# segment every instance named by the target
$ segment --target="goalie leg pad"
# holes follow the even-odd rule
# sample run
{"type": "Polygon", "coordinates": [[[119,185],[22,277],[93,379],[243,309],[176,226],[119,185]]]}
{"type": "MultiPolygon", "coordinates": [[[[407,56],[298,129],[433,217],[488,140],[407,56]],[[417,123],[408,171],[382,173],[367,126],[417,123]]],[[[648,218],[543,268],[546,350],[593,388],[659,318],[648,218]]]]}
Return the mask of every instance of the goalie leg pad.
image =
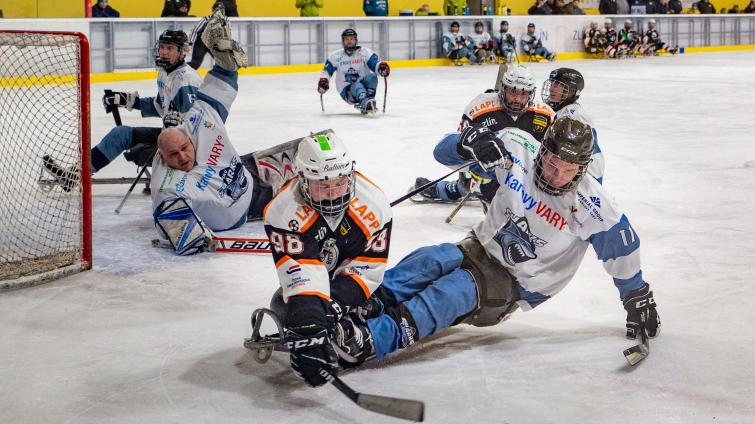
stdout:
{"type": "Polygon", "coordinates": [[[196,215],[184,198],[166,200],[160,204],[154,213],[155,224],[159,231],[171,244],[177,254],[183,256],[212,250],[213,244],[212,238],[213,234],[196,215]]]}
{"type": "Polygon", "coordinates": [[[496,325],[519,307],[516,303],[519,298],[519,293],[516,287],[514,279],[507,269],[489,257],[476,237],[470,237],[460,242],[458,246],[464,257],[460,267],[470,273],[474,280],[477,290],[478,305],[472,312],[457,319],[454,325],[464,323],[480,327],[496,325]]]}

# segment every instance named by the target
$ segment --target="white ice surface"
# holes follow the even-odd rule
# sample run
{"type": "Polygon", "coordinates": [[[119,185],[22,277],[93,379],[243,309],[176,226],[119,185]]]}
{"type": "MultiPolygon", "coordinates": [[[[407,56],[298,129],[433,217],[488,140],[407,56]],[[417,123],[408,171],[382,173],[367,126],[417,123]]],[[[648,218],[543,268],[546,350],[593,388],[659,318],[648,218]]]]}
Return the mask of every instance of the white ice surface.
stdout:
{"type": "MultiPolygon", "coordinates": [[[[616,61],[584,61],[531,65],[540,83],[556,65],[576,67],[588,82],[581,101],[596,123],[607,164],[605,184],[623,207],[641,238],[644,276],[652,283],[663,324],[662,334],[651,343],[651,356],[633,370],[626,366],[621,351],[633,343],[624,339],[624,313],[614,286],[591,251],[571,284],[559,295],[531,312],[515,314],[510,321],[487,330],[462,325],[384,362],[344,374],[344,380],[363,392],[422,399],[427,403],[427,423],[755,423],[755,233],[755,154],[753,130],[755,53],[724,53],[616,61]]],[[[285,355],[278,354],[265,366],[254,363],[241,344],[250,331],[249,316],[254,307],[265,306],[277,285],[270,257],[239,254],[206,254],[182,259],[148,244],[153,235],[148,197],[135,194],[118,217],[112,212],[127,186],[97,186],[94,190],[94,270],[44,286],[0,294],[0,423],[280,423],[323,422],[354,423],[397,422],[358,408],[331,386],[311,390],[292,375],[285,355]]],[[[361,170],[395,199],[419,176],[436,177],[446,170],[432,159],[432,149],[444,132],[455,129],[463,107],[477,93],[493,85],[496,67],[438,67],[422,69],[395,69],[389,81],[388,113],[365,119],[329,91],[321,114],[314,73],[242,77],[239,98],[231,110],[227,128],[238,151],[248,153],[329,126],[348,142],[361,170]]],[[[420,245],[459,240],[482,215],[480,207],[465,207],[452,226],[442,222],[451,208],[444,205],[417,205],[408,203],[395,207],[391,265],[420,245]]],[[[93,85],[93,138],[96,142],[113,126],[99,105],[102,89],[138,89],[143,96],[156,92],[153,81],[93,85]]],[[[120,159],[98,176],[133,176],[134,168],[120,159]]],[[[160,125],[123,111],[125,125],[160,125]]],[[[250,226],[247,233],[259,234],[259,226],[250,226]]]]}

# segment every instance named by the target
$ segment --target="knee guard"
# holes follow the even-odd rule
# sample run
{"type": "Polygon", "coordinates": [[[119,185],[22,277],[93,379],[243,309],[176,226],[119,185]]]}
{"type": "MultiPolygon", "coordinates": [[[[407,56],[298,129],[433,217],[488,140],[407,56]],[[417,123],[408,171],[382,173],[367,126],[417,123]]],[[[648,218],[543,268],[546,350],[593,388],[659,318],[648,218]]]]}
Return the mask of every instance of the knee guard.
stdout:
{"type": "Polygon", "coordinates": [[[514,279],[504,267],[488,256],[484,248],[476,237],[470,237],[463,240],[457,245],[462,252],[464,257],[461,268],[469,272],[475,281],[478,297],[478,306],[472,312],[456,320],[453,325],[464,323],[480,327],[495,325],[517,309],[516,301],[520,299],[514,279]]]}

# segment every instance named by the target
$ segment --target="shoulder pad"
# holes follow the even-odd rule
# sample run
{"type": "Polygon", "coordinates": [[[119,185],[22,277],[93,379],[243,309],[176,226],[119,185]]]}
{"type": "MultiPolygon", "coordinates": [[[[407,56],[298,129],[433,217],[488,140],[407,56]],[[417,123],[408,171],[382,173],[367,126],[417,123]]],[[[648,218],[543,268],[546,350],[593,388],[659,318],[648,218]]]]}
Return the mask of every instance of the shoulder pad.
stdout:
{"type": "Polygon", "coordinates": [[[298,178],[294,178],[281,188],[278,194],[268,203],[263,212],[263,220],[265,224],[277,228],[286,229],[297,232],[302,233],[314,222],[318,215],[317,212],[308,205],[300,200],[300,196],[297,196],[298,184],[298,178]]]}
{"type": "Polygon", "coordinates": [[[347,213],[353,218],[367,238],[371,238],[373,234],[384,227],[386,223],[392,220],[392,211],[389,203],[385,195],[379,187],[360,173],[356,172],[355,194],[351,202],[347,213]]]}
{"type": "Polygon", "coordinates": [[[473,119],[482,114],[502,109],[503,107],[500,102],[498,93],[494,91],[494,92],[481,93],[470,102],[465,109],[464,114],[471,119],[473,119]]]}

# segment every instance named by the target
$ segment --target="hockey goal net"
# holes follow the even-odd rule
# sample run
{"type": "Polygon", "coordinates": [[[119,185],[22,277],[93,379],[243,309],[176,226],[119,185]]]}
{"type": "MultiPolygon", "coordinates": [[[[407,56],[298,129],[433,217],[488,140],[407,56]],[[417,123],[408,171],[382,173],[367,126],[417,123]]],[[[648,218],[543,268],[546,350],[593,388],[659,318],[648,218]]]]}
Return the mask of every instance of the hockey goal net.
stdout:
{"type": "Polygon", "coordinates": [[[79,33],[12,31],[0,31],[0,174],[0,290],[29,286],[91,267],[91,206],[89,162],[89,51],[86,37],[79,33]],[[45,165],[44,156],[52,158],[62,171],[54,174],[45,165]]]}

